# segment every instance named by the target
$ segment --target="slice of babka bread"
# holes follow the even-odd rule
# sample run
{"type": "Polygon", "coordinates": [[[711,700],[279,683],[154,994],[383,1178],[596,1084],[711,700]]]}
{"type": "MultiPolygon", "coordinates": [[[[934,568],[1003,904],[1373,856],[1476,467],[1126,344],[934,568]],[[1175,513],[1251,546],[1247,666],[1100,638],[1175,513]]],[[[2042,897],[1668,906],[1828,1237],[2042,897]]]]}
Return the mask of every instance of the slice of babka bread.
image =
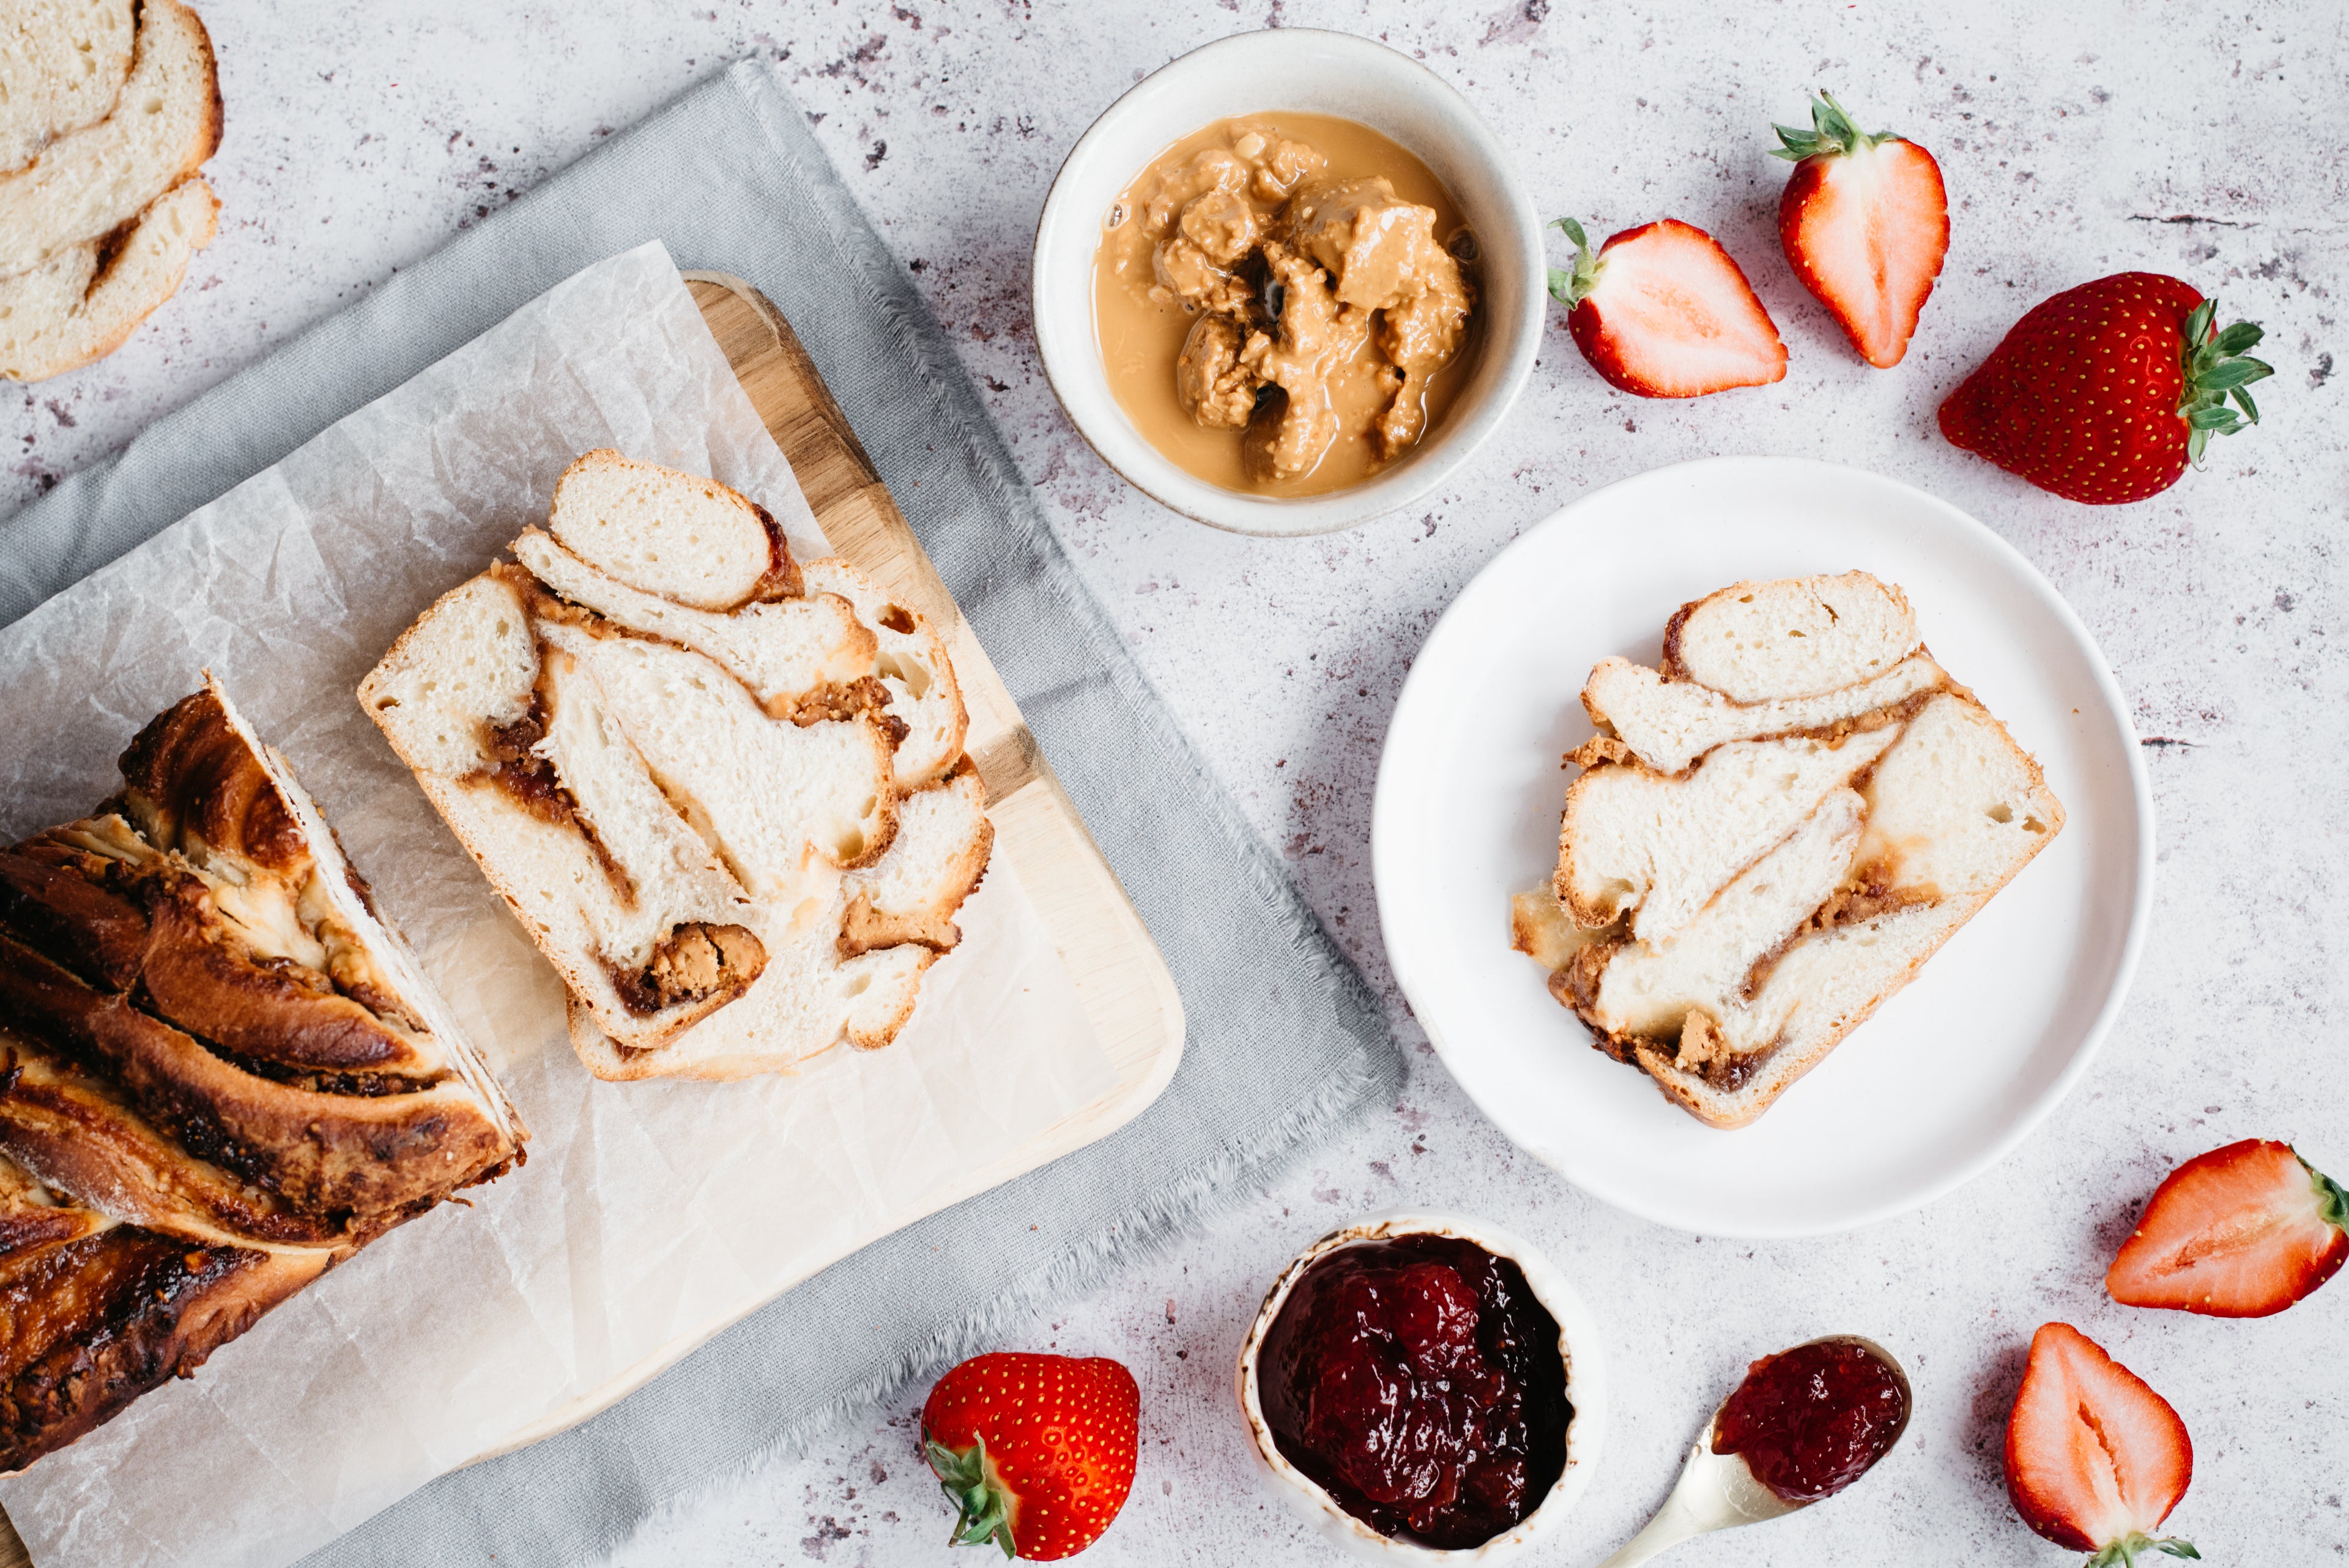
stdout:
{"type": "Polygon", "coordinates": [[[558,481],[546,525],[514,540],[515,565],[495,566],[442,598],[398,640],[360,688],[361,701],[568,984],[574,1045],[601,1077],[730,1076],[781,1069],[837,1042],[885,1044],[911,1014],[923,971],[957,936],[951,917],[983,873],[991,843],[983,792],[962,757],[968,717],[943,640],[922,616],[840,559],[797,563],[771,515],[715,481],[599,452],[584,456],[558,481]]]}
{"type": "Polygon", "coordinates": [[[1552,887],[1513,901],[1513,943],[1551,970],[1550,991],[1593,1030],[1600,1050],[1648,1072],[1675,1102],[1718,1127],[1751,1122],[1905,981],[2061,828],[2064,812],[2033,762],[1995,719],[1930,658],[1900,590],[1857,573],[1730,587],[1682,607],[1667,628],[1661,671],[1609,658],[1595,669],[1582,698],[1599,733],[1567,759],[1583,770],[1568,787],[1552,887]]]}
{"type": "Polygon", "coordinates": [[[8,88],[0,98],[0,171],[28,164],[56,140],[99,122],[114,112],[131,66],[137,21],[137,0],[16,0],[0,32],[0,79],[8,88]]]}
{"type": "Polygon", "coordinates": [[[207,247],[216,235],[220,202],[202,177],[191,177],[158,199],[106,242],[68,247],[36,269],[0,281],[0,375],[24,382],[46,379],[109,355],[180,287],[193,254],[207,247]]]}
{"type": "Polygon", "coordinates": [[[192,255],[215,238],[219,202],[196,171],[219,145],[222,116],[212,50],[201,19],[176,0],[26,0],[0,17],[0,376],[28,382],[63,373],[111,352],[179,286],[192,255]]]}
{"type": "Polygon", "coordinates": [[[34,269],[71,246],[99,241],[136,217],[152,202],[194,171],[217,148],[223,120],[213,54],[205,27],[193,11],[177,0],[140,0],[131,64],[105,117],[47,141],[29,162],[0,175],[0,279],[34,269]]]}

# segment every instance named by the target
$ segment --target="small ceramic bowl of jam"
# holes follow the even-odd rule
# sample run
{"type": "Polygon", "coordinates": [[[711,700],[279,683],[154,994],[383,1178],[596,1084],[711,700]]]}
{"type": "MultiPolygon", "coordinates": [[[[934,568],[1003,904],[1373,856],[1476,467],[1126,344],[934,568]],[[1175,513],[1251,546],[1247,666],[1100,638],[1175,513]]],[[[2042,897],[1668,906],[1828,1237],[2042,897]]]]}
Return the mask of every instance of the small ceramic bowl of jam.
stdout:
{"type": "Polygon", "coordinates": [[[1099,118],[1066,157],[1039,220],[1030,283],[1034,329],[1046,377],[1080,433],[1115,472],[1172,509],[1218,527],[1253,535],[1301,535],[1348,527],[1407,506],[1444,483],[1496,428],[1529,377],[1546,325],[1546,269],[1540,221],[1502,142],[1454,88],[1416,60],[1371,39],[1314,29],[1281,28],[1228,36],[1180,57],[1138,83],[1099,118]]]}
{"type": "Polygon", "coordinates": [[[1451,1215],[1399,1212],[1366,1220],[1324,1236],[1290,1262],[1272,1286],[1241,1347],[1236,1376],[1239,1408],[1276,1492],[1332,1541],[1365,1561],[1493,1564],[1554,1533],[1590,1479],[1606,1424],[1604,1369],[1596,1323],[1573,1290],[1537,1249],[1486,1222],[1451,1215]]]}

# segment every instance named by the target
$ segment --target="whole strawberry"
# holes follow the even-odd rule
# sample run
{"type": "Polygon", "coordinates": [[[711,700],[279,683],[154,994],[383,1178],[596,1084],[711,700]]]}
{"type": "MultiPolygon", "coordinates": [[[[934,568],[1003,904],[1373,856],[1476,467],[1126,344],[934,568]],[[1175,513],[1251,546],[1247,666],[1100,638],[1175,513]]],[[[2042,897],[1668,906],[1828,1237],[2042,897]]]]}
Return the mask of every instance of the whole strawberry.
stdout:
{"type": "Polygon", "coordinates": [[[2043,489],[2078,502],[2100,505],[2143,500],[2168,489],[2201,453],[2210,433],[2230,434],[2260,418],[2246,387],[2273,373],[2271,366],[2243,355],[2263,337],[2259,326],[2241,322],[2215,332],[2216,305],[2181,280],[2158,274],[2127,272],[2065,290],[2033,307],[1939,410],[1940,429],[1952,444],[1987,458],[2043,489]]]}
{"type": "Polygon", "coordinates": [[[1129,1371],[1114,1360],[998,1352],[975,1357],[954,1367],[935,1386],[923,1409],[923,1454],[960,1512],[952,1544],[999,1544],[1007,1557],[1045,1562],[1071,1556],[1086,1548],[1108,1528],[1128,1495],[1135,1471],[1138,1437],[1138,1388],[1129,1371]]]}
{"type": "Polygon", "coordinates": [[[1834,97],[1822,91],[1812,106],[1813,130],[1774,127],[1782,144],[1772,154],[1796,163],[1779,203],[1779,231],[1783,248],[1800,282],[1833,314],[1864,359],[1878,368],[1890,368],[1902,359],[1944,261],[1951,235],[1946,192],[1939,164],[1926,149],[1893,132],[1862,133],[1834,97]]]}

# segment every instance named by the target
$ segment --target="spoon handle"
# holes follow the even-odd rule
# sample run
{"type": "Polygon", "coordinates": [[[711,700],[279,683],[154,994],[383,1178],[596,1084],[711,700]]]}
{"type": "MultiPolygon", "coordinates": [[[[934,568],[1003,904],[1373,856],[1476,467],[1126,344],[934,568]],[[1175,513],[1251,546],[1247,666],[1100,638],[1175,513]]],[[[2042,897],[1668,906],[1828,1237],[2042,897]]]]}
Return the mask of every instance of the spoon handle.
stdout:
{"type": "Polygon", "coordinates": [[[1709,1526],[1692,1517],[1676,1490],[1647,1525],[1620,1549],[1600,1564],[1598,1568],[1634,1568],[1693,1536],[1706,1532],[1709,1526]]]}

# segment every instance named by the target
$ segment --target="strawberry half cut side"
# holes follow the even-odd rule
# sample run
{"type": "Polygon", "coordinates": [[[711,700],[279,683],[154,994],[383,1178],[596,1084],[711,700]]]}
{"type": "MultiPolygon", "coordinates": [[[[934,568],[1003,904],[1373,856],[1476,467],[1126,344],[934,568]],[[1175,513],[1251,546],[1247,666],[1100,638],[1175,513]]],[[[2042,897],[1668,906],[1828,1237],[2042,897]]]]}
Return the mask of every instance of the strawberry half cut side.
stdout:
{"type": "Polygon", "coordinates": [[[1568,307],[1568,327],[1585,358],[1608,382],[1632,394],[1654,398],[1686,398],[1780,380],[1785,375],[1786,351],[1778,331],[1740,268],[1713,236],[1677,219],[1661,220],[1616,234],[1594,254],[1578,223],[1562,218],[1555,223],[1578,245],[1574,266],[1548,272],[1550,293],[1568,307]]]}
{"type": "Polygon", "coordinates": [[[2042,1325],[2033,1338],[2023,1379],[2006,1427],[2004,1466],[2011,1499],[2026,1525],[2056,1544],[2094,1553],[2085,1568],[2134,1564],[2143,1552],[2199,1559],[2199,1553],[2185,1540],[2151,1536],[2189,1486],[2193,1449],[2183,1422],[2159,1395],[2073,1326],[2058,1322],[2042,1325]]]}
{"type": "Polygon", "coordinates": [[[1822,91],[1812,106],[1812,130],[1774,126],[1782,145],[1771,153],[1797,164],[1781,197],[1778,222],[1782,247],[1799,281],[1836,318],[1864,359],[1877,368],[1891,368],[1902,359],[1945,260],[1951,234],[1946,189],[1939,165],[1928,150],[1893,132],[1862,133],[1833,96],[1822,91]]]}
{"type": "Polygon", "coordinates": [[[2173,1171],[2153,1193],[2132,1235],[2121,1247],[2106,1276],[2108,1293],[2121,1303],[2228,1317],[2265,1316],[2282,1311],[2317,1289],[2349,1260],[2349,1192],[2306,1163],[2284,1142],[2248,1139],[2198,1156],[2173,1171]]]}

